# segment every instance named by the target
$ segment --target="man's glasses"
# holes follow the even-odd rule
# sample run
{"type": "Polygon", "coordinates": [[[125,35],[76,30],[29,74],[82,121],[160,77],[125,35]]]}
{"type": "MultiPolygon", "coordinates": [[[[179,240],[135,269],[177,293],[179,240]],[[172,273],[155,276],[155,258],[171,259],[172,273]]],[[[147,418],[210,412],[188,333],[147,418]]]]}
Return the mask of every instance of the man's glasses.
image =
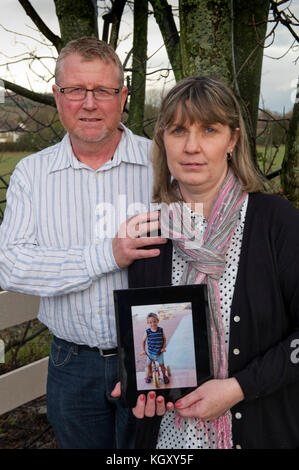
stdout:
{"type": "Polygon", "coordinates": [[[88,89],[81,87],[65,87],[63,88],[58,85],[56,85],[60,93],[64,94],[67,99],[73,101],[78,101],[83,100],[87,97],[87,92],[92,92],[95,99],[100,101],[111,100],[117,95],[119,94],[122,88],[99,87],[92,89],[88,89]]]}

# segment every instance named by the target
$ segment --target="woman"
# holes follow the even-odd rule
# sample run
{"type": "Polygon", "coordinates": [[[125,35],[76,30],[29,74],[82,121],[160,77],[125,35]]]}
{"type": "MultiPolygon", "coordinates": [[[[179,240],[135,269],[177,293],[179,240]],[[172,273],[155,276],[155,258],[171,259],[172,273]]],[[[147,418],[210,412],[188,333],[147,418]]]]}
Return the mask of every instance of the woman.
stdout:
{"type": "MultiPolygon", "coordinates": [[[[160,248],[160,257],[140,260],[129,267],[129,287],[138,287],[203,282],[207,284],[211,319],[214,377],[174,404],[164,402],[164,398],[153,393],[139,396],[134,413],[138,419],[137,448],[299,448],[299,359],[295,349],[299,344],[299,213],[288,201],[281,197],[263,193],[263,183],[251,163],[247,138],[238,102],[229,88],[218,80],[205,77],[183,79],[168,94],[163,101],[157,123],[154,140],[154,167],[155,173],[154,202],[172,204],[173,218],[169,244],[160,248]],[[186,248],[185,243],[195,233],[195,244],[192,249],[186,248]],[[183,217],[184,233],[177,238],[183,217]],[[193,223],[185,224],[187,218],[193,223]]],[[[162,214],[161,221],[162,229],[169,222],[162,214]]]]}

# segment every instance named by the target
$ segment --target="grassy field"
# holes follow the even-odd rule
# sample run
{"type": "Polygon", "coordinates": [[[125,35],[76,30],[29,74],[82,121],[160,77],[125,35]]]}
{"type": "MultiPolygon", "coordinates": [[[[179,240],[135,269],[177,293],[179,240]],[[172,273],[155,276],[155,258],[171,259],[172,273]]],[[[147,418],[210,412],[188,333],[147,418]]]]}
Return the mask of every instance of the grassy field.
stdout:
{"type": "Polygon", "coordinates": [[[15,167],[18,162],[24,157],[30,154],[29,150],[28,152],[23,151],[25,152],[0,152],[0,175],[2,176],[11,173],[15,167]]]}
{"type": "MultiPolygon", "coordinates": [[[[257,147],[257,151],[259,155],[259,162],[261,170],[265,173],[270,173],[282,167],[281,166],[284,154],[284,147],[282,144],[279,149],[272,165],[270,169],[269,168],[270,163],[273,157],[275,149],[273,148],[265,150],[265,146],[259,145],[257,147]],[[266,157],[264,156],[266,151],[266,157]]],[[[32,152],[0,152],[0,176],[4,176],[5,180],[9,183],[9,178],[17,163],[24,157],[32,152]]],[[[0,201],[5,199],[6,190],[2,182],[0,180],[0,201]]],[[[0,223],[1,221],[1,212],[4,211],[5,203],[0,204],[0,223]]]]}
{"type": "Polygon", "coordinates": [[[284,156],[285,150],[285,146],[281,144],[277,152],[275,148],[265,149],[265,147],[261,145],[257,145],[257,152],[259,156],[259,162],[261,170],[265,173],[270,173],[277,170],[281,168],[284,156]],[[269,167],[272,161],[271,169],[269,167]]]}
{"type": "MultiPolygon", "coordinates": [[[[5,181],[9,183],[10,175],[13,171],[16,165],[19,161],[31,152],[0,152],[0,176],[4,177],[5,181]]],[[[0,180],[0,201],[5,200],[6,190],[3,182],[0,180]]],[[[3,211],[5,207],[5,203],[0,203],[0,224],[1,222],[1,216],[3,211]]]]}
{"type": "Polygon", "coordinates": [[[5,346],[5,362],[0,364],[0,375],[25,365],[36,360],[38,360],[49,355],[50,347],[50,343],[52,336],[50,333],[38,319],[31,320],[33,321],[23,323],[17,326],[6,329],[1,331],[1,338],[4,342],[5,346]]]}

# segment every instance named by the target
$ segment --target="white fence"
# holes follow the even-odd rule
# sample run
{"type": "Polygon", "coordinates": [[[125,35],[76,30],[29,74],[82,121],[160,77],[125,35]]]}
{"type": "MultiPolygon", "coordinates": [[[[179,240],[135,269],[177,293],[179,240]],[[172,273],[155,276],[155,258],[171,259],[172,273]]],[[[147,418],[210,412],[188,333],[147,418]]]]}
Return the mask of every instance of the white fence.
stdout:
{"type": "MultiPolygon", "coordinates": [[[[47,357],[0,376],[0,415],[5,413],[38,397],[45,395],[46,391],[46,387],[48,364],[48,357],[47,357]]],[[[32,296],[11,292],[4,291],[0,293],[0,339],[1,337],[1,330],[11,327],[36,318],[39,305],[39,297],[32,296]]],[[[2,351],[2,356],[5,360],[5,351],[2,351]]]]}

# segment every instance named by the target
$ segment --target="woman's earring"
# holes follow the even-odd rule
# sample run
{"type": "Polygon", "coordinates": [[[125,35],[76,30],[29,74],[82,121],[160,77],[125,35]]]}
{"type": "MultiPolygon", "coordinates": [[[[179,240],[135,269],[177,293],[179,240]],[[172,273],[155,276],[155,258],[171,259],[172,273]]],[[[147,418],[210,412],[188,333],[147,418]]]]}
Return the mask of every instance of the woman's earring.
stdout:
{"type": "Polygon", "coordinates": [[[229,151],[226,155],[227,160],[231,160],[232,156],[232,150],[230,153],[229,151]]]}

